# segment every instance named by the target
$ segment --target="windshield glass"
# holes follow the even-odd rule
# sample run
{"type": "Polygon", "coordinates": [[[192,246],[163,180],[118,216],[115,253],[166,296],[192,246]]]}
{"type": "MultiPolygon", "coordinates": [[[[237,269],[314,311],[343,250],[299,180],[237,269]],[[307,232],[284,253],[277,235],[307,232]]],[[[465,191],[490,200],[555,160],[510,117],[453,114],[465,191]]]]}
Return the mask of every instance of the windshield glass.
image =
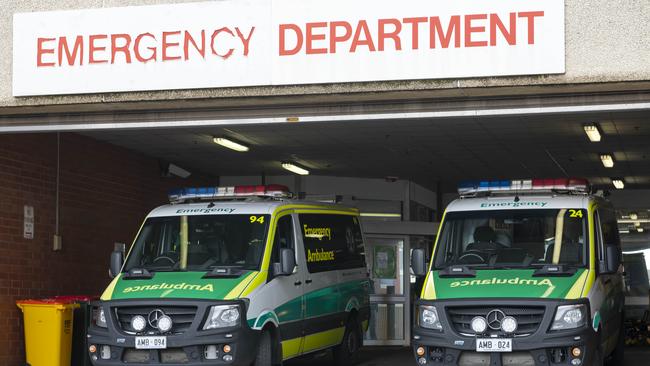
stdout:
{"type": "Polygon", "coordinates": [[[578,209],[536,209],[532,210],[508,210],[453,212],[447,214],[436,249],[434,265],[438,270],[453,265],[464,265],[477,268],[534,268],[549,264],[562,264],[581,267],[585,266],[587,255],[586,227],[587,211],[578,209]]]}
{"type": "Polygon", "coordinates": [[[143,226],[126,263],[125,269],[142,268],[152,271],[176,271],[180,270],[197,271],[207,271],[217,267],[236,267],[253,270],[259,269],[264,251],[269,215],[202,215],[200,216],[177,216],[148,218],[143,226]]]}

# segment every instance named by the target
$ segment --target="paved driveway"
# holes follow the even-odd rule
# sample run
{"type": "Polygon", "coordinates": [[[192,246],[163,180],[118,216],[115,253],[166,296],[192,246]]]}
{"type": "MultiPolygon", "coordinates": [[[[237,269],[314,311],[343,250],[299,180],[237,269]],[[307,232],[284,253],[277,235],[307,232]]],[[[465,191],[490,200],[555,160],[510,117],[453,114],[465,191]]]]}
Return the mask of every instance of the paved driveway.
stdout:
{"type": "MultiPolygon", "coordinates": [[[[361,357],[361,364],[358,366],[417,366],[408,348],[380,347],[368,347],[363,350],[361,357]]],[[[635,366],[650,365],[650,347],[640,348],[635,348],[626,349],[626,361],[624,366],[635,366]]],[[[287,366],[331,366],[331,357],[329,353],[320,355],[315,359],[312,358],[296,360],[286,363],[287,366]]]]}

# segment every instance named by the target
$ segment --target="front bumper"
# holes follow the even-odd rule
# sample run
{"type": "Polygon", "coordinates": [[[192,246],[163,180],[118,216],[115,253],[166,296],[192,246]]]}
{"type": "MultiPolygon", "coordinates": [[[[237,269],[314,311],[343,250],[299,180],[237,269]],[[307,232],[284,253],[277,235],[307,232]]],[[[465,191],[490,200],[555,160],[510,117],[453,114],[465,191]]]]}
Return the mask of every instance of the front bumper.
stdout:
{"type": "Polygon", "coordinates": [[[598,346],[598,335],[589,325],[573,330],[549,332],[556,306],[567,302],[530,300],[497,300],[493,299],[471,300],[461,300],[426,302],[422,300],[417,304],[415,310],[417,314],[417,305],[436,305],[443,327],[443,332],[424,329],[414,323],[412,343],[414,355],[418,364],[434,366],[442,365],[475,366],[483,365],[488,366],[558,366],[562,365],[583,366],[592,365],[597,354],[598,346]],[[496,353],[476,352],[476,339],[479,337],[460,334],[450,322],[446,309],[450,306],[472,306],[478,304],[494,307],[524,305],[544,305],[546,309],[544,317],[537,331],[530,335],[519,337],[506,337],[512,339],[512,352],[496,353]],[[578,357],[573,357],[570,351],[575,347],[580,348],[582,354],[578,357]],[[418,350],[421,346],[424,350],[424,355],[418,355],[418,350]]]}
{"type": "Polygon", "coordinates": [[[104,301],[96,305],[103,307],[107,318],[107,328],[101,328],[93,325],[88,329],[87,350],[94,366],[111,366],[136,364],[143,365],[188,366],[215,366],[220,365],[239,366],[250,365],[254,360],[259,340],[260,332],[250,328],[245,320],[245,312],[241,313],[242,318],[241,326],[225,329],[204,331],[200,330],[205,319],[205,314],[211,305],[220,305],[220,302],[197,300],[164,300],[164,305],[180,305],[185,306],[192,305],[197,307],[197,315],[190,328],[181,334],[168,334],[166,349],[150,350],[139,350],[135,348],[136,335],[123,331],[116,320],[114,309],[121,306],[156,305],[160,304],[154,300],[104,301]],[[216,358],[207,358],[205,348],[209,346],[214,346],[218,352],[216,358]],[[224,353],[225,344],[231,348],[230,352],[224,353]],[[91,345],[97,350],[93,353],[89,353],[91,345]]]}

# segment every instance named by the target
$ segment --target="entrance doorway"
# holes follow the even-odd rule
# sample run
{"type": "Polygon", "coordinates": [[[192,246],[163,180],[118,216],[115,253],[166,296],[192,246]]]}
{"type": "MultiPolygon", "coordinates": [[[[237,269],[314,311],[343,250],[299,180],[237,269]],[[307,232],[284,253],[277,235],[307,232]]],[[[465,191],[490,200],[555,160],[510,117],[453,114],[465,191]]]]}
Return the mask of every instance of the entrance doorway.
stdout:
{"type": "Polygon", "coordinates": [[[364,338],[364,345],[384,345],[405,346],[409,345],[410,329],[410,307],[409,303],[410,293],[408,265],[405,253],[409,253],[409,238],[405,236],[366,236],[366,257],[370,273],[371,283],[371,293],[370,297],[371,317],[369,329],[364,338]]]}

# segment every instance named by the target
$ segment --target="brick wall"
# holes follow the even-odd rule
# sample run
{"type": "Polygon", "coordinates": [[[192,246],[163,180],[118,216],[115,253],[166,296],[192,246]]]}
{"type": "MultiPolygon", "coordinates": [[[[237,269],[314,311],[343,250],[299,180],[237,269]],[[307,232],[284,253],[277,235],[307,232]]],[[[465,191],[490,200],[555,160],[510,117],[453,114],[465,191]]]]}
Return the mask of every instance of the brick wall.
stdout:
{"type": "Polygon", "coordinates": [[[87,294],[100,294],[109,281],[107,274],[109,256],[115,241],[130,244],[143,218],[150,209],[165,202],[168,188],[197,183],[208,183],[208,178],[191,178],[192,182],[161,177],[158,160],[131,151],[75,134],[61,134],[60,222],[63,250],[58,252],[52,251],[52,237],[55,231],[56,134],[0,135],[0,330],[0,365],[23,365],[24,359],[22,316],[14,301],[19,299],[48,297],[54,295],[87,294]],[[33,206],[35,210],[35,237],[31,241],[23,238],[23,205],[33,206]]]}

